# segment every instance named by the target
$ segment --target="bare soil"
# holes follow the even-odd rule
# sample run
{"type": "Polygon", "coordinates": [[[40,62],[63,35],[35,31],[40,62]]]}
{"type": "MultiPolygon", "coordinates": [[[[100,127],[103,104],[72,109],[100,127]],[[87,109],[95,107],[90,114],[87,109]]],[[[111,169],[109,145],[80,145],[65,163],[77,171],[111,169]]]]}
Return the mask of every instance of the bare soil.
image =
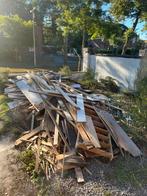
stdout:
{"type": "Polygon", "coordinates": [[[22,171],[21,167],[17,161],[17,157],[18,151],[13,148],[13,144],[12,137],[10,136],[6,136],[2,138],[1,137],[0,144],[0,196],[37,196],[37,191],[35,185],[33,185],[29,177],[22,171]]]}

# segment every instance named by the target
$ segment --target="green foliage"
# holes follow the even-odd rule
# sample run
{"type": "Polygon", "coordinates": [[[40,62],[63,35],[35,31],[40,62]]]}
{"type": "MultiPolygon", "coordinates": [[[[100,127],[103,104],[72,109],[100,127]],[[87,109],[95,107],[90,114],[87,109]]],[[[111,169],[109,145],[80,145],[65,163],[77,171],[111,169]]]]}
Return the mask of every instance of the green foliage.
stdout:
{"type": "Polygon", "coordinates": [[[28,19],[28,18],[30,15],[30,9],[27,9],[27,0],[12,0],[14,1],[10,0],[0,0],[0,15],[17,15],[22,18],[27,19],[28,19]]]}
{"type": "Polygon", "coordinates": [[[115,92],[113,93],[118,93],[120,89],[119,88],[115,81],[116,80],[111,77],[107,77],[104,79],[100,79],[101,87],[101,89],[108,91],[115,92]]]}
{"type": "Polygon", "coordinates": [[[64,65],[64,66],[60,68],[59,73],[64,76],[70,76],[71,74],[71,70],[69,66],[64,65]]]}
{"type": "Polygon", "coordinates": [[[8,114],[9,109],[7,104],[8,100],[8,99],[3,93],[5,83],[7,80],[7,74],[5,73],[1,74],[0,75],[0,135],[5,134],[9,131],[10,128],[9,127],[12,121],[9,115],[8,114]]]}
{"type": "Polygon", "coordinates": [[[141,11],[140,16],[140,18],[144,18],[147,12],[146,8],[145,4],[146,6],[146,2],[145,0],[139,1],[141,0],[130,0],[132,1],[126,0],[110,0],[111,6],[110,11],[115,18],[120,21],[121,20],[123,20],[127,18],[134,18],[136,17],[136,13],[138,13],[138,11],[141,11]]]}
{"type": "Polygon", "coordinates": [[[63,33],[63,35],[66,35],[71,32],[85,31],[85,32],[90,33],[89,30],[91,26],[93,23],[97,23],[97,28],[99,24],[98,22],[100,17],[102,13],[101,7],[102,3],[101,2],[89,1],[78,1],[80,0],[73,1],[67,2],[69,1],[64,1],[58,0],[58,7],[60,11],[60,16],[57,20],[57,24],[60,29],[63,33]]]}
{"type": "Polygon", "coordinates": [[[28,47],[32,46],[32,41],[33,43],[32,36],[32,22],[30,21],[26,21],[16,15],[12,16],[6,16],[0,15],[0,27],[2,36],[1,40],[2,42],[0,48],[0,53],[5,54],[11,53],[16,55],[20,53],[21,53],[21,51],[28,47]]]}
{"type": "Polygon", "coordinates": [[[135,30],[137,26],[140,21],[146,21],[147,17],[146,1],[144,0],[130,0],[132,1],[126,0],[110,0],[111,5],[110,10],[110,12],[114,17],[116,21],[123,21],[126,19],[131,19],[132,23],[132,24],[131,28],[126,31],[124,31],[124,45],[122,50],[122,54],[125,54],[126,49],[130,38],[131,38],[132,33],[136,31],[135,30]]]}
{"type": "Polygon", "coordinates": [[[138,95],[135,99],[136,105],[136,107],[132,107],[132,110],[133,116],[138,127],[144,127],[145,130],[147,130],[147,78],[146,76],[143,80],[139,81],[139,83],[137,85],[138,95]]]}
{"type": "Polygon", "coordinates": [[[123,184],[128,183],[136,187],[140,187],[140,188],[146,184],[146,176],[147,168],[145,164],[144,167],[139,166],[139,164],[137,163],[132,159],[128,157],[128,160],[122,161],[121,159],[119,160],[118,158],[117,164],[115,168],[114,173],[111,175],[121,184],[123,184]],[[125,166],[127,165],[126,161],[129,163],[129,166],[125,166]]]}
{"type": "Polygon", "coordinates": [[[18,155],[18,159],[23,162],[24,166],[24,171],[25,169],[28,173],[33,174],[35,167],[35,159],[34,154],[32,150],[26,150],[22,152],[18,155]]]}
{"type": "Polygon", "coordinates": [[[95,74],[93,70],[89,68],[85,73],[83,77],[79,82],[86,88],[91,89],[96,89],[97,88],[97,84],[98,84],[95,78],[95,74]]]}

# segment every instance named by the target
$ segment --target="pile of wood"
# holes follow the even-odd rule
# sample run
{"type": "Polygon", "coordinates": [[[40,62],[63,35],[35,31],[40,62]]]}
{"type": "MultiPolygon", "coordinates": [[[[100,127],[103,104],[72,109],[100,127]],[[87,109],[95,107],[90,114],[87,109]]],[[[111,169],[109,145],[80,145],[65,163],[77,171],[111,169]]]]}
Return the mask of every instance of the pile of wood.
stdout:
{"type": "Polygon", "coordinates": [[[77,89],[62,82],[60,77],[58,74],[50,72],[46,72],[42,73],[33,73],[23,74],[19,76],[15,75],[10,76],[8,87],[5,89],[5,93],[14,100],[8,103],[10,109],[18,108],[23,105],[30,111],[29,117],[31,118],[30,129],[29,131],[24,132],[20,138],[16,140],[15,145],[16,147],[24,145],[27,149],[31,149],[34,153],[36,160],[35,168],[36,172],[43,170],[48,180],[53,173],[60,171],[63,175],[64,170],[74,169],[75,171],[78,182],[83,182],[84,180],[82,172],[82,168],[85,168],[88,158],[101,157],[106,160],[111,161],[115,157],[116,147],[123,155],[125,151],[129,152],[132,156],[136,157],[141,155],[141,151],[139,149],[119,125],[109,111],[110,107],[105,97],[101,95],[94,96],[86,93],[81,89],[77,89]]]}

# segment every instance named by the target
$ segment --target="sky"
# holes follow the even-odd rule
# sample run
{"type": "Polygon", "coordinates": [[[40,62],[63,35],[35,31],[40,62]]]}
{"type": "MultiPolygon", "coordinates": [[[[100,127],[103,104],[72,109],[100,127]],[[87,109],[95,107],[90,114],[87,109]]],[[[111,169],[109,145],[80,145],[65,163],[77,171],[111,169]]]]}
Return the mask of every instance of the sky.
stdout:
{"type": "MultiPolygon", "coordinates": [[[[147,31],[142,31],[143,28],[145,24],[145,22],[142,22],[138,23],[138,24],[136,28],[136,33],[139,35],[140,39],[145,40],[147,40],[147,31]]],[[[128,19],[125,21],[124,21],[123,25],[124,23],[127,27],[131,27],[132,25],[132,21],[128,19]]]]}
{"type": "MultiPolygon", "coordinates": [[[[139,36],[141,40],[147,40],[147,31],[142,31],[145,24],[145,22],[140,22],[137,24],[136,31],[136,32],[139,36]]],[[[124,21],[119,23],[121,23],[125,25],[129,28],[132,27],[133,21],[131,19],[127,19],[124,21]]],[[[108,10],[110,6],[106,4],[107,5],[103,5],[102,8],[104,11],[108,11],[108,10]]]]}

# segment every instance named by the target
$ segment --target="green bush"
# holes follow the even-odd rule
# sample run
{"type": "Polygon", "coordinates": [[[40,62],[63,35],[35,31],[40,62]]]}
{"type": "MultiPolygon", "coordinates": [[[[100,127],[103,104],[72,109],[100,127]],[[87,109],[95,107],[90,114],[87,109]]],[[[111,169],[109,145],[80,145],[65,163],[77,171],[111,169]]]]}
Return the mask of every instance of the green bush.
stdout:
{"type": "Polygon", "coordinates": [[[89,68],[85,73],[83,77],[80,81],[81,84],[85,87],[89,89],[89,88],[92,89],[93,89],[97,88],[97,84],[98,84],[97,80],[95,78],[95,74],[93,70],[89,68]]]}
{"type": "Polygon", "coordinates": [[[69,66],[65,65],[61,68],[60,67],[59,73],[64,76],[70,76],[71,74],[71,70],[69,66]]]}
{"type": "Polygon", "coordinates": [[[136,123],[140,126],[145,127],[143,128],[147,129],[147,77],[144,78],[144,79],[138,82],[137,87],[137,95],[135,99],[136,105],[136,107],[132,107],[132,109],[133,115],[136,120],[136,123]]]}
{"type": "Polygon", "coordinates": [[[118,85],[116,83],[114,79],[110,77],[106,77],[105,79],[100,79],[100,82],[104,90],[110,91],[116,93],[118,93],[120,89],[118,85]]]}
{"type": "Polygon", "coordinates": [[[34,154],[32,150],[26,150],[22,152],[21,152],[18,157],[19,160],[23,162],[24,166],[24,171],[25,169],[28,173],[32,174],[34,172],[35,166],[35,159],[34,154]]]}

